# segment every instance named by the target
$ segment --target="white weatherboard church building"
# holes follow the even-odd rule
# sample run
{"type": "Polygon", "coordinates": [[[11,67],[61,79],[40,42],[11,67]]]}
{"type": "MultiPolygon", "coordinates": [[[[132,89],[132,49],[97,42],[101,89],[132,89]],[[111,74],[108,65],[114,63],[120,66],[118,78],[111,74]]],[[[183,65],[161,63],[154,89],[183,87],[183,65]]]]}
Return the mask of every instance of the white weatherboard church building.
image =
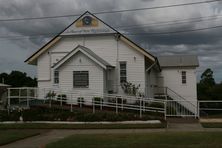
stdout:
{"type": "Polygon", "coordinates": [[[50,88],[57,89],[79,93],[95,93],[102,94],[106,93],[121,94],[125,94],[120,84],[127,82],[131,82],[132,84],[139,85],[139,92],[148,98],[153,98],[157,95],[168,93],[174,99],[174,97],[180,97],[187,100],[197,100],[196,79],[196,69],[198,66],[198,60],[196,56],[188,55],[182,55],[156,57],[117,31],[89,12],[86,12],[60,33],[26,60],[28,64],[37,65],[38,88],[50,88]]]}

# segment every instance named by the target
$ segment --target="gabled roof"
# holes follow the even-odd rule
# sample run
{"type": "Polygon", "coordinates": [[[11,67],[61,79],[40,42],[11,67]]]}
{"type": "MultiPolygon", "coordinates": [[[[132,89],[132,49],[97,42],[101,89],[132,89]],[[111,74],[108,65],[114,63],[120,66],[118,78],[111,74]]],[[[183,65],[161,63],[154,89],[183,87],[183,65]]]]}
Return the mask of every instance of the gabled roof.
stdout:
{"type": "Polygon", "coordinates": [[[194,55],[174,55],[172,56],[159,56],[158,59],[161,68],[168,67],[197,67],[199,66],[198,57],[194,55]]]}
{"type": "Polygon", "coordinates": [[[96,63],[102,67],[102,68],[107,69],[107,67],[113,67],[113,66],[103,59],[97,55],[92,51],[90,49],[80,45],[78,45],[78,46],[66,55],[54,65],[53,64],[52,68],[56,69],[63,65],[63,64],[75,55],[76,53],[80,52],[87,56],[89,58],[96,63]]]}
{"type": "MultiPolygon", "coordinates": [[[[57,35],[42,47],[33,54],[27,59],[24,61],[27,62],[29,64],[36,64],[36,61],[39,56],[45,52],[51,47],[55,44],[64,36],[68,35],[72,35],[72,31],[68,31],[76,22],[84,16],[86,15],[90,15],[94,17],[96,19],[102,23],[108,28],[108,32],[105,33],[114,34],[120,35],[119,36],[119,38],[127,44],[133,48],[137,50],[152,61],[154,62],[156,61],[156,57],[151,54],[147,51],[135,43],[125,36],[123,35],[115,29],[113,28],[91,13],[87,11],[83,14],[67,27],[63,30],[57,35]]],[[[82,34],[74,34],[77,35],[84,35],[82,34]]],[[[87,35],[86,33],[85,35],[87,35]]]]}

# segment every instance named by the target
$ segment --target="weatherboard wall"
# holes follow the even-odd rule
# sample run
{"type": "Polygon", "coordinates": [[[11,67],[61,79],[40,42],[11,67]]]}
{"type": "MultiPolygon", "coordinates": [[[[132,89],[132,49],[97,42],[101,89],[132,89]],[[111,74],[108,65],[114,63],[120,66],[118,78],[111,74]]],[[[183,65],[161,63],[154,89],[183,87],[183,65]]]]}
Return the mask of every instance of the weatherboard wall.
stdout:
{"type": "MultiPolygon", "coordinates": [[[[96,36],[78,37],[74,36],[70,37],[65,37],[62,39],[52,47],[38,58],[38,66],[37,64],[38,78],[39,82],[38,83],[39,87],[48,86],[56,87],[53,83],[53,73],[51,67],[54,64],[71,51],[78,45],[82,45],[88,48],[96,54],[102,58],[115,67],[112,78],[114,80],[113,85],[118,88],[113,91],[121,91],[119,80],[119,61],[127,61],[127,80],[135,84],[140,85],[141,90],[139,91],[143,92],[145,87],[145,72],[144,55],[139,52],[121,41],[116,39],[114,35],[94,35],[96,36]],[[44,80],[44,82],[42,81],[40,80],[44,80]]],[[[62,78],[60,81],[62,87],[71,88],[63,84],[64,79],[62,78]]],[[[72,77],[68,77],[69,81],[72,81],[72,77]]],[[[72,75],[71,71],[70,72],[72,75]]],[[[94,83],[96,82],[91,82],[94,83]]]]}
{"type": "Polygon", "coordinates": [[[66,91],[70,91],[74,93],[79,93],[83,95],[86,93],[89,94],[93,94],[95,93],[102,94],[104,90],[103,91],[104,86],[103,79],[104,75],[103,68],[101,67],[93,61],[86,56],[80,52],[79,52],[73,56],[70,60],[66,62],[58,69],[59,71],[60,76],[59,77],[60,79],[59,88],[66,91]],[[73,83],[73,71],[88,71],[89,73],[89,86],[84,88],[74,88],[73,83]]]}
{"type": "Polygon", "coordinates": [[[161,74],[164,78],[164,86],[165,86],[171,89],[183,97],[188,100],[192,100],[195,101],[197,100],[197,96],[196,75],[196,68],[190,67],[184,68],[176,67],[174,68],[163,68],[161,74]],[[186,71],[187,82],[186,84],[182,84],[181,72],[183,71],[186,71]]]}

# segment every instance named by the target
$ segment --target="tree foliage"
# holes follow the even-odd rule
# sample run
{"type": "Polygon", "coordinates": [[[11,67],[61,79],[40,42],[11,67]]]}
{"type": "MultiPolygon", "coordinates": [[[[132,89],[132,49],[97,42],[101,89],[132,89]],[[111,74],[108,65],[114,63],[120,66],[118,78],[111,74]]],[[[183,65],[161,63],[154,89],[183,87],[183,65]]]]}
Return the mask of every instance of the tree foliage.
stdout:
{"type": "Polygon", "coordinates": [[[13,71],[9,74],[5,73],[1,73],[0,76],[0,82],[3,83],[2,81],[4,80],[4,83],[12,86],[13,87],[35,87],[37,86],[37,82],[36,78],[32,78],[28,76],[27,75],[26,73],[18,71],[13,71]]]}
{"type": "Polygon", "coordinates": [[[220,84],[216,84],[216,83],[213,76],[213,71],[209,68],[205,70],[201,76],[201,79],[197,86],[198,89],[197,94],[198,92],[198,99],[201,100],[222,100],[222,83],[220,84]]]}

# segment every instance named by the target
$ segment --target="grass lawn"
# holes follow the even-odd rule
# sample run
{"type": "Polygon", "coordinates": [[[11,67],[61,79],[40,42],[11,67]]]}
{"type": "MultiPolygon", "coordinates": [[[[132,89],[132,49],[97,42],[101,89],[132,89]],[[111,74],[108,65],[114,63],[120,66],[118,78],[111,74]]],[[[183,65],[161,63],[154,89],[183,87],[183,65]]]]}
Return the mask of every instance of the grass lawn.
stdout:
{"type": "Polygon", "coordinates": [[[46,148],[71,148],[75,147],[94,148],[130,148],[136,148],[134,147],[141,148],[184,148],[217,148],[222,147],[222,132],[164,132],[160,133],[138,134],[111,134],[79,135],[75,135],[65,138],[61,140],[47,145],[46,148]]]}
{"type": "Polygon", "coordinates": [[[22,139],[33,136],[40,134],[41,133],[36,130],[0,130],[0,146],[6,144],[22,139]]]}
{"type": "Polygon", "coordinates": [[[111,124],[113,125],[107,124],[99,124],[101,125],[95,124],[50,124],[44,123],[46,124],[40,123],[23,123],[21,124],[0,124],[0,129],[133,129],[131,128],[137,129],[154,128],[164,128],[166,127],[166,123],[154,124],[111,124]]]}
{"type": "Polygon", "coordinates": [[[201,123],[204,128],[222,128],[222,123],[218,122],[220,123],[216,122],[205,122],[201,123]]]}

